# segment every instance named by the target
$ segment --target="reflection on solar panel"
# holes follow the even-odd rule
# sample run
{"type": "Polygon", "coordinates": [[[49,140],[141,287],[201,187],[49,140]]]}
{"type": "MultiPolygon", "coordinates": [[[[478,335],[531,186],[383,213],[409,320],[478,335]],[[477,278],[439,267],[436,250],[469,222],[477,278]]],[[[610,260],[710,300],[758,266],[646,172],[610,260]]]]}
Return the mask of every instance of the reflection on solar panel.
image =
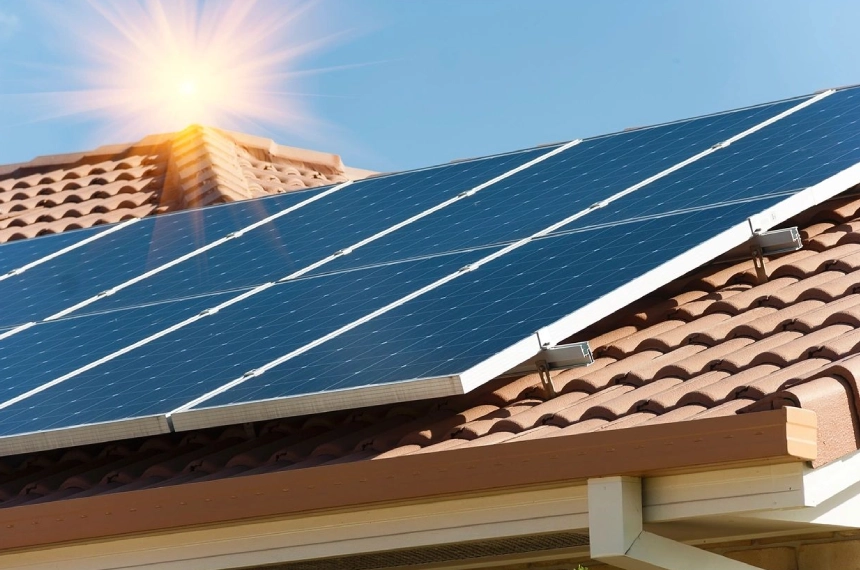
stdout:
{"type": "MultiPolygon", "coordinates": [[[[0,322],[0,426],[0,448],[7,453],[153,433],[459,393],[485,383],[635,299],[808,208],[860,182],[860,89],[847,89],[582,141],[366,180],[343,186],[143,220],[0,282],[20,302],[0,322]],[[69,274],[74,282],[50,307],[39,306],[47,288],[69,274]]],[[[22,266],[73,243],[62,233],[52,251],[48,237],[16,256],[22,266]]]]}

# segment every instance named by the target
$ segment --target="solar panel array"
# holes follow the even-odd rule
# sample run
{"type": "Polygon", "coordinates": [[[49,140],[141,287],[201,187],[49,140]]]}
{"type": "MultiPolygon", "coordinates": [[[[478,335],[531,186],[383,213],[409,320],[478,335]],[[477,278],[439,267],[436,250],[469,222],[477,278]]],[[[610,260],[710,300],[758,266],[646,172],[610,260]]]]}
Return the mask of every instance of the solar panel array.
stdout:
{"type": "Polygon", "coordinates": [[[102,230],[83,230],[0,246],[0,298],[7,299],[0,317],[0,454],[152,433],[458,393],[476,387],[647,292],[751,238],[753,229],[765,229],[860,181],[860,89],[851,88],[584,140],[255,200],[149,218],[102,230]]]}

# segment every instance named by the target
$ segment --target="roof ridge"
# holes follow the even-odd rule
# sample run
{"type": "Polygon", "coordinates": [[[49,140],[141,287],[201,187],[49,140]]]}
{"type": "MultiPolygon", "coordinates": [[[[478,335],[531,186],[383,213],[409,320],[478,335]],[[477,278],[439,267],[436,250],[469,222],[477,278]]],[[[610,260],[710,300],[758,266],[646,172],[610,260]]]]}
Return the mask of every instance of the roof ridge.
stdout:
{"type": "Polygon", "coordinates": [[[193,124],[175,135],[171,148],[168,168],[178,174],[178,182],[183,201],[187,207],[198,207],[221,201],[230,202],[254,197],[252,193],[239,161],[235,142],[212,128],[193,124]]]}

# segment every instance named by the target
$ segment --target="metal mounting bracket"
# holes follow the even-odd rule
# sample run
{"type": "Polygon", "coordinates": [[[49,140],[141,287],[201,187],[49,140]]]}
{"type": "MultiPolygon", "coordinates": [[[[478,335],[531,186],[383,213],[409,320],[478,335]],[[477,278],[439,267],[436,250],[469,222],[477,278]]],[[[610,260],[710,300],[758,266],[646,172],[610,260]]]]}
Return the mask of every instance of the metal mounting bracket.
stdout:
{"type": "Polygon", "coordinates": [[[762,255],[766,256],[795,251],[803,247],[799,229],[796,227],[781,229],[757,233],[753,239],[754,244],[761,250],[762,255]]]}
{"type": "Polygon", "coordinates": [[[783,229],[757,233],[751,241],[750,252],[756,273],[758,283],[762,284],[768,282],[768,276],[765,264],[765,256],[800,250],[803,246],[798,227],[792,227],[783,229]]]}
{"type": "Polygon", "coordinates": [[[799,230],[796,226],[772,231],[755,230],[751,238],[745,243],[738,246],[718,257],[715,261],[723,263],[737,262],[752,258],[759,284],[767,282],[768,278],[765,264],[767,256],[800,250],[803,246],[799,230]]]}
{"type": "Polygon", "coordinates": [[[543,345],[539,353],[529,360],[505,373],[504,376],[521,375],[537,372],[543,385],[550,396],[556,396],[557,394],[550,372],[554,370],[561,370],[578,367],[587,366],[593,363],[593,358],[588,342],[580,342],[553,346],[547,344],[543,345]]]}
{"type": "Polygon", "coordinates": [[[539,360],[535,362],[541,382],[548,394],[552,397],[558,396],[553,383],[549,368],[545,360],[539,360]]]}
{"type": "Polygon", "coordinates": [[[763,284],[769,281],[765,265],[764,255],[761,247],[756,244],[750,246],[750,252],[756,274],[758,284],[763,284]]]}

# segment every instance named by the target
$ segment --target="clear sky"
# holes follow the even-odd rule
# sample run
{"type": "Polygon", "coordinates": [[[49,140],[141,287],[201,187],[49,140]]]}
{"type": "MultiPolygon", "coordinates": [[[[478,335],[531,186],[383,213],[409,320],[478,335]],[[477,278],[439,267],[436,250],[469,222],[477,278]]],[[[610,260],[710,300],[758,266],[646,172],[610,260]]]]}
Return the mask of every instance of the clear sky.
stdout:
{"type": "MultiPolygon", "coordinates": [[[[829,87],[860,83],[856,22],[860,20],[860,2],[829,0],[617,1],[531,0],[323,0],[305,8],[274,42],[312,47],[288,63],[294,73],[271,90],[288,93],[274,107],[295,105],[301,121],[270,114],[248,118],[234,115],[231,127],[272,138],[278,143],[339,153],[349,165],[384,171],[405,169],[587,136],[789,97],[829,87]]],[[[38,95],[85,89],[87,81],[75,75],[84,60],[93,65],[83,39],[109,35],[110,23],[87,4],[0,0],[0,163],[21,162],[39,155],[85,150],[103,144],[135,140],[153,131],[145,122],[101,114],[96,109],[82,115],[64,116],[64,97],[38,95]]],[[[273,5],[262,1],[252,17],[264,22],[273,5]]],[[[244,39],[254,51],[255,27],[243,25],[244,39]]],[[[202,2],[201,13],[213,8],[212,3],[202,2]]]]}

